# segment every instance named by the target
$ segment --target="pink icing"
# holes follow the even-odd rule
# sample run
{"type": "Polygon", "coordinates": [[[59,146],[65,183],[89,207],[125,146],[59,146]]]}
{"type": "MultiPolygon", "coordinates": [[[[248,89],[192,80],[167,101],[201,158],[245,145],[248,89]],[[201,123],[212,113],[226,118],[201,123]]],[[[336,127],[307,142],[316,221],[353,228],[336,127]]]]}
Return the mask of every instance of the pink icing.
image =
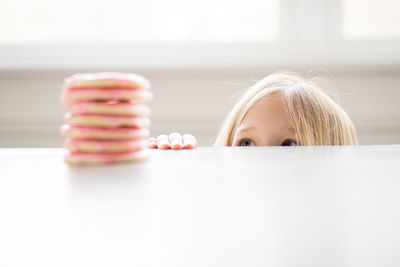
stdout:
{"type": "Polygon", "coordinates": [[[136,104],[129,102],[108,101],[108,102],[85,101],[81,101],[79,102],[74,102],[67,105],[66,104],[65,110],[75,114],[78,113],[89,113],[89,109],[97,107],[98,108],[111,108],[111,107],[125,110],[127,114],[138,113],[136,112],[142,113],[149,114],[150,110],[148,106],[141,104],[136,104]]]}
{"type": "Polygon", "coordinates": [[[78,164],[93,163],[109,164],[114,163],[121,161],[128,161],[146,159],[149,155],[148,149],[142,149],[140,150],[131,152],[113,153],[92,153],[76,152],[78,153],[71,152],[67,154],[65,160],[70,163],[78,164]]]}
{"type": "Polygon", "coordinates": [[[139,91],[143,90],[148,91],[149,89],[150,88],[134,87],[102,87],[99,86],[95,87],[66,87],[67,91],[74,91],[93,90],[104,90],[108,91],[119,90],[124,90],[132,92],[133,91],[139,91]]]}
{"type": "Polygon", "coordinates": [[[63,102],[69,102],[83,100],[89,100],[93,99],[94,100],[98,99],[117,100],[128,100],[133,99],[131,100],[146,102],[152,100],[153,95],[150,91],[146,90],[138,90],[134,91],[130,90],[123,90],[117,89],[113,90],[103,89],[81,89],[74,91],[68,90],[63,92],[62,99],[63,102]]]}
{"type": "Polygon", "coordinates": [[[150,135],[150,131],[146,128],[128,128],[130,127],[122,128],[103,128],[93,127],[75,126],[71,126],[66,124],[61,127],[61,133],[63,136],[77,138],[90,138],[97,139],[95,138],[106,139],[104,138],[111,139],[115,138],[120,139],[129,139],[142,138],[146,138],[150,135]]]}
{"type": "Polygon", "coordinates": [[[73,138],[68,140],[64,143],[64,147],[69,148],[71,152],[77,152],[84,151],[85,144],[95,148],[94,150],[98,152],[107,152],[111,150],[116,149],[126,151],[134,151],[146,148],[145,140],[141,139],[125,140],[101,140],[103,141],[98,140],[84,139],[73,138]]]}
{"type": "Polygon", "coordinates": [[[72,122],[75,120],[73,119],[92,120],[100,121],[104,124],[110,127],[118,127],[126,123],[128,123],[133,126],[140,127],[147,127],[150,125],[150,121],[147,117],[139,116],[117,115],[113,115],[91,114],[71,114],[67,113],[65,116],[65,122],[72,124],[72,122]]]}

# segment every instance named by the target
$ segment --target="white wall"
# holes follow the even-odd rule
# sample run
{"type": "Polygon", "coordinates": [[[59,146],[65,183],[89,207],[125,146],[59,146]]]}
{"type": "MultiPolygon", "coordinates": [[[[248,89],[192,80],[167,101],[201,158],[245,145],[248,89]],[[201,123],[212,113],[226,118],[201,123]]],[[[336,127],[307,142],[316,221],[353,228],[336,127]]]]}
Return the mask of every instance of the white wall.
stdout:
{"type": "MultiPolygon", "coordinates": [[[[152,109],[152,135],[173,131],[190,132],[197,136],[200,145],[211,145],[224,117],[235,102],[237,93],[269,73],[283,69],[280,67],[253,68],[160,69],[156,70],[124,69],[115,69],[119,71],[128,71],[143,74],[152,82],[155,98],[151,105],[152,109]]],[[[59,98],[63,78],[75,73],[87,70],[0,70],[0,147],[60,147],[63,139],[59,135],[58,130],[62,122],[63,110],[59,98]]],[[[400,143],[400,66],[378,66],[349,67],[329,66],[325,68],[332,76],[340,96],[340,102],[350,115],[357,127],[360,144],[387,144],[400,143]]],[[[305,75],[310,71],[311,67],[286,67],[285,69],[295,71],[305,75]]],[[[325,74],[318,71],[314,74],[325,74]]],[[[335,94],[332,90],[328,94],[335,94]]]]}

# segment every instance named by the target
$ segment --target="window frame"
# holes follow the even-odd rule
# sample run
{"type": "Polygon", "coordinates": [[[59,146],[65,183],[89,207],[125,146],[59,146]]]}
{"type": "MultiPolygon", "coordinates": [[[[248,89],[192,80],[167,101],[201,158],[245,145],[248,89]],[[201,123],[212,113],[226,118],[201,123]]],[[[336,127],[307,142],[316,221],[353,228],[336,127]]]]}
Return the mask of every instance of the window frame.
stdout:
{"type": "Polygon", "coordinates": [[[337,66],[346,65],[400,65],[400,39],[388,40],[345,40],[341,31],[341,0],[281,0],[280,4],[279,29],[280,34],[277,41],[262,43],[194,44],[126,45],[122,44],[96,45],[0,45],[0,69],[102,69],[106,68],[129,69],[135,68],[146,69],[208,67],[293,66],[324,66],[333,65],[337,66]],[[309,16],[310,12],[316,16],[309,16]]]}

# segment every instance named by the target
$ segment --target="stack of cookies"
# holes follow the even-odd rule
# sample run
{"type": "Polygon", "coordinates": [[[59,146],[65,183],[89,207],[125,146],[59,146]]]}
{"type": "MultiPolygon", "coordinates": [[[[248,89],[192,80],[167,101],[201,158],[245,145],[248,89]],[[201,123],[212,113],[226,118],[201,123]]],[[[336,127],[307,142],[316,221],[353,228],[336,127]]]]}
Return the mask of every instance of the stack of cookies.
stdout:
{"type": "Polygon", "coordinates": [[[65,79],[62,94],[62,100],[65,105],[65,123],[62,127],[61,134],[68,138],[64,145],[69,151],[65,158],[66,163],[77,165],[106,164],[120,162],[145,160],[149,156],[146,147],[146,140],[150,134],[150,121],[148,117],[151,109],[145,104],[152,100],[153,95],[150,91],[150,84],[148,80],[139,75],[127,73],[102,72],[100,73],[87,73],[77,74],[65,79]]]}

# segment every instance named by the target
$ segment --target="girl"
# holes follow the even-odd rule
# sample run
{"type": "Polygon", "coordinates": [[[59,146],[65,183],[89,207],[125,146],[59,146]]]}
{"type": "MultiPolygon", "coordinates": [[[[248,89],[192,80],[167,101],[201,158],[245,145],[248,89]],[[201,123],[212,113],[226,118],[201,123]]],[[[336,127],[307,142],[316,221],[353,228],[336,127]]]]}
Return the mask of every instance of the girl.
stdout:
{"type": "MultiPolygon", "coordinates": [[[[225,119],[215,142],[214,146],[295,146],[346,145],[357,145],[356,129],[346,112],[320,89],[313,79],[308,80],[291,73],[276,73],[268,76],[256,83],[245,92],[225,119]]],[[[182,136],[177,133],[173,133],[168,136],[162,135],[156,138],[148,138],[148,145],[151,148],[168,149],[195,148],[196,140],[192,135],[186,134],[182,136]]]]}

